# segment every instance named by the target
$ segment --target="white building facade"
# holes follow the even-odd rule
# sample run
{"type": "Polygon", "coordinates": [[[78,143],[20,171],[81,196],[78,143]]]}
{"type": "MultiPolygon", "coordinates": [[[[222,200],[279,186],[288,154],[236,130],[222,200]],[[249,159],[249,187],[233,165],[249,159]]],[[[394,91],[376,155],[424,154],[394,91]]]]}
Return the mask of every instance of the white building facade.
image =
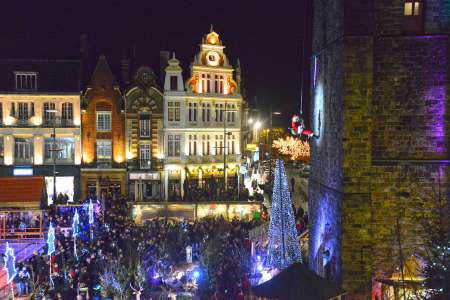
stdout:
{"type": "MultiPolygon", "coordinates": [[[[190,188],[213,190],[227,190],[236,185],[241,153],[243,104],[243,100],[240,91],[240,68],[235,69],[230,64],[224,52],[224,48],[218,34],[212,31],[203,38],[199,51],[191,65],[190,77],[184,85],[180,63],[175,57],[169,60],[166,70],[164,89],[164,190],[165,200],[176,201],[185,198],[185,194],[190,188]],[[227,176],[224,181],[224,172],[227,176]]],[[[207,195],[211,201],[216,195],[207,195]]],[[[197,201],[202,200],[189,198],[188,200],[197,201]]]]}
{"type": "Polygon", "coordinates": [[[6,60],[0,62],[1,69],[0,74],[1,83],[0,90],[0,176],[45,176],[47,192],[50,204],[53,198],[53,187],[54,175],[56,180],[56,193],[68,195],[69,200],[78,199],[79,181],[79,166],[81,162],[80,94],[79,61],[70,61],[6,60]]]}

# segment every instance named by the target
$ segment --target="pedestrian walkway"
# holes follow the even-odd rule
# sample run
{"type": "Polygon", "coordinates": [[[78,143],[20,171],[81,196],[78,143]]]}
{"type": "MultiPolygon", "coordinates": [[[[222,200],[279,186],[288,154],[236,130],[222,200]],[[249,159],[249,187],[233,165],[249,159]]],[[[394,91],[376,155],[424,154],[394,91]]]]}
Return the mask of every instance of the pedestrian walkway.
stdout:
{"type": "MultiPolygon", "coordinates": [[[[0,241],[0,253],[3,254],[5,253],[6,245],[7,241],[9,243],[9,247],[13,248],[16,259],[16,264],[24,261],[28,259],[32,256],[33,252],[41,249],[45,245],[45,241],[41,239],[37,239],[35,240],[4,240],[0,241]]],[[[7,286],[6,282],[7,280],[6,272],[4,268],[4,263],[2,258],[1,264],[0,277],[0,299],[7,299],[7,297],[10,292],[10,286],[7,286]]]]}

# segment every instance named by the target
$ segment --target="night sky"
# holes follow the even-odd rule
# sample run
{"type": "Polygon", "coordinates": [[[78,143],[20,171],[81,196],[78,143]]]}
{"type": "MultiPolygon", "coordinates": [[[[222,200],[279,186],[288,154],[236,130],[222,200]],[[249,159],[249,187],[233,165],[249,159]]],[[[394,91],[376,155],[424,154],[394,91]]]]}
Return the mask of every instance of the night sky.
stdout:
{"type": "MultiPolygon", "coordinates": [[[[53,1],[47,5],[42,1],[11,1],[16,3],[3,8],[3,13],[0,19],[0,58],[79,58],[79,38],[82,33],[88,34],[92,57],[104,52],[113,69],[118,69],[122,55],[135,56],[135,62],[149,64],[158,74],[159,68],[159,50],[175,51],[177,57],[181,60],[186,76],[189,70],[189,65],[197,51],[203,35],[208,32],[211,23],[226,47],[225,51],[234,66],[236,57],[240,58],[248,102],[254,107],[256,96],[259,108],[266,109],[272,102],[275,110],[283,110],[283,120],[274,122],[288,126],[288,118],[300,109],[301,69],[308,70],[309,66],[302,66],[302,47],[305,39],[305,63],[309,63],[310,51],[310,6],[304,14],[304,2],[300,0],[278,1],[212,1],[194,0],[174,1],[104,1],[93,0],[89,1],[53,1]],[[303,39],[304,16],[307,16],[306,38],[303,39]]],[[[309,71],[304,72],[305,96],[304,105],[308,106],[309,71]]]]}

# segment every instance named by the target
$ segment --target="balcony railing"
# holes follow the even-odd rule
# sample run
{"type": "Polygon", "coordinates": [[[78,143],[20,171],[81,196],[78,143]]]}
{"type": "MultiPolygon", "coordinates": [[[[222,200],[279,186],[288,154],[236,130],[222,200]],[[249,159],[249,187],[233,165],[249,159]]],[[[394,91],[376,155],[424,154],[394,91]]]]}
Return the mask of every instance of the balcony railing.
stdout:
{"type": "Polygon", "coordinates": [[[42,127],[55,127],[53,126],[60,128],[70,127],[74,127],[74,123],[73,119],[63,119],[57,118],[56,120],[50,119],[45,119],[44,118],[42,127]]]}
{"type": "Polygon", "coordinates": [[[143,169],[151,169],[151,160],[149,159],[141,159],[140,162],[140,168],[143,169]]]}
{"type": "Polygon", "coordinates": [[[16,165],[32,165],[34,161],[32,157],[28,158],[15,158],[14,163],[16,165]]]}

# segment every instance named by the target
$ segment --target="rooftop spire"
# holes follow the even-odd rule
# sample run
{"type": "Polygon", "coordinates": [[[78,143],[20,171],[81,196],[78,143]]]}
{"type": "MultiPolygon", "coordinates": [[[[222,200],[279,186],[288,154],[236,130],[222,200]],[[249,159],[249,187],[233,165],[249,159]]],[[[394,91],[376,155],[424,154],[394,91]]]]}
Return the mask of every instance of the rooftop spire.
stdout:
{"type": "Polygon", "coordinates": [[[213,24],[211,24],[210,27],[210,32],[213,32],[214,31],[213,26],[213,24]]]}

